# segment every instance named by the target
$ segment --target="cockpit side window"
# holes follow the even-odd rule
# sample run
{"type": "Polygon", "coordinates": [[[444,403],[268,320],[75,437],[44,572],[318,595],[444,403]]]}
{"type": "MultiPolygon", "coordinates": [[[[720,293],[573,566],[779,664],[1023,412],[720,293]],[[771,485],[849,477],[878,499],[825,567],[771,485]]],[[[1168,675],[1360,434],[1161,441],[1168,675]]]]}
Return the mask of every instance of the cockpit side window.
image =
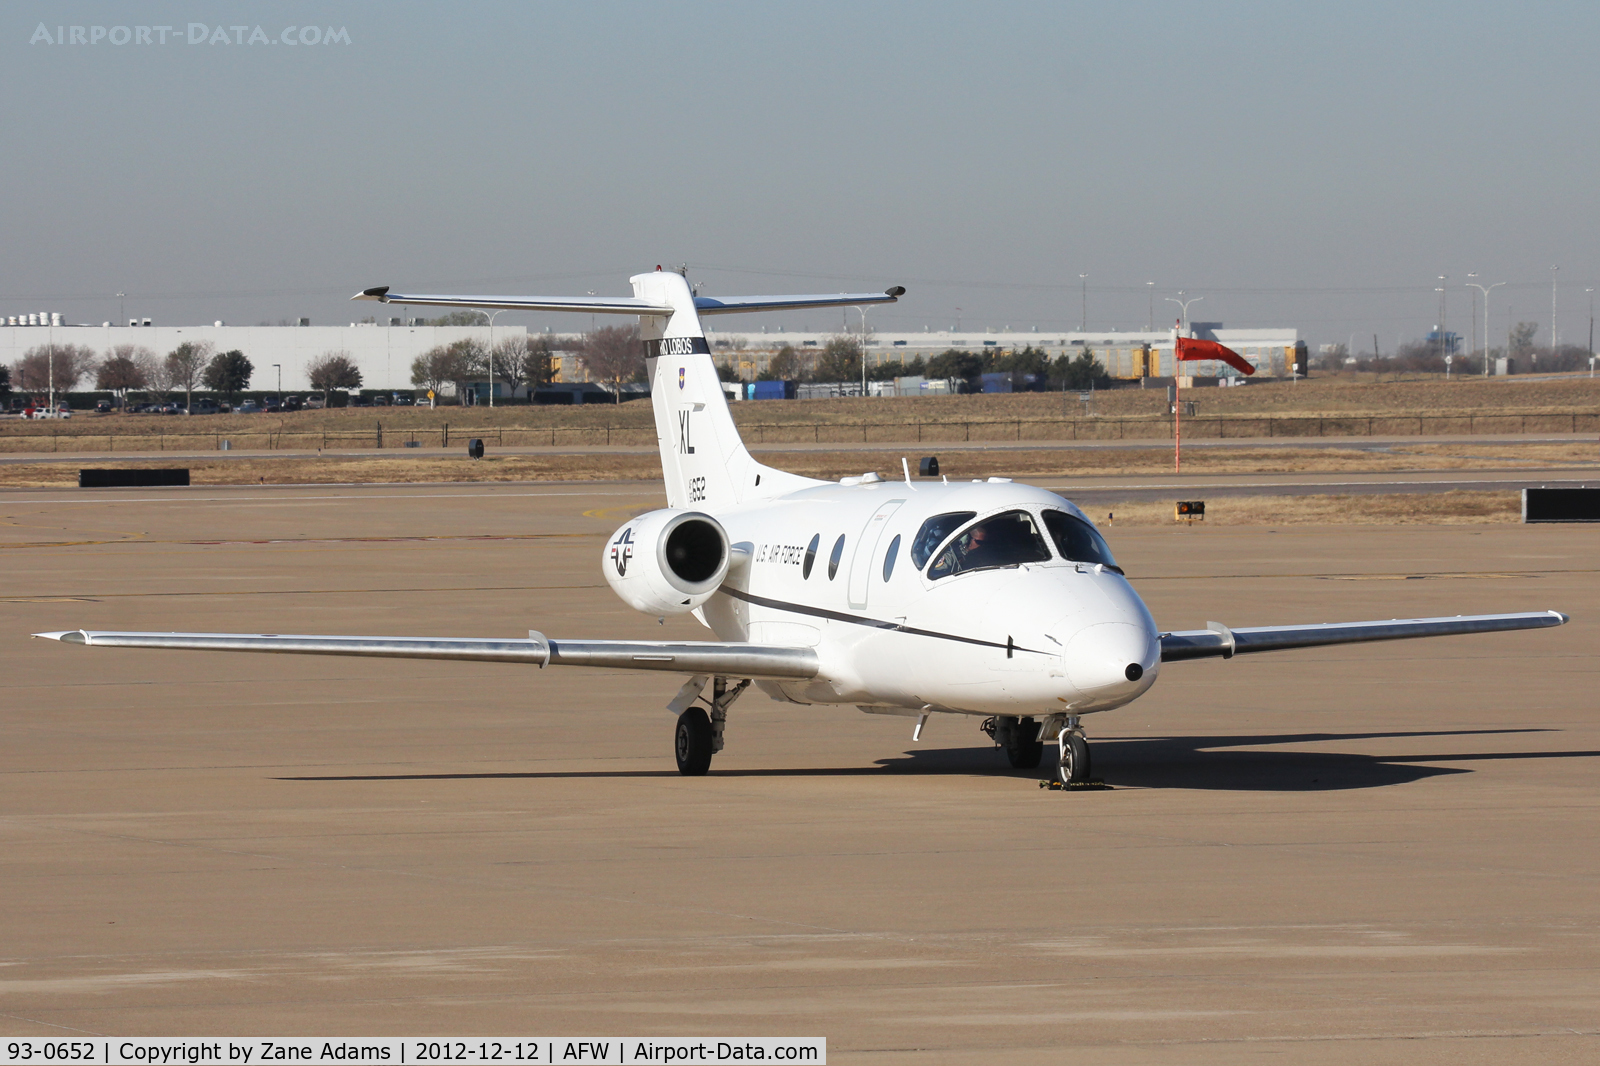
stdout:
{"type": "Polygon", "coordinates": [[[942,514],[930,518],[922,524],[912,544],[910,556],[914,567],[920,570],[938,547],[949,535],[965,523],[976,517],[976,511],[966,511],[942,514]]]}
{"type": "Polygon", "coordinates": [[[932,580],[974,570],[1016,566],[1025,563],[1050,561],[1051,555],[1034,516],[1026,511],[1018,510],[999,514],[974,524],[958,535],[930,566],[927,575],[932,580]]]}
{"type": "Polygon", "coordinates": [[[1101,564],[1122,574],[1107,544],[1093,526],[1071,514],[1057,510],[1045,510],[1043,514],[1044,522],[1061,556],[1068,561],[1101,564]]]}

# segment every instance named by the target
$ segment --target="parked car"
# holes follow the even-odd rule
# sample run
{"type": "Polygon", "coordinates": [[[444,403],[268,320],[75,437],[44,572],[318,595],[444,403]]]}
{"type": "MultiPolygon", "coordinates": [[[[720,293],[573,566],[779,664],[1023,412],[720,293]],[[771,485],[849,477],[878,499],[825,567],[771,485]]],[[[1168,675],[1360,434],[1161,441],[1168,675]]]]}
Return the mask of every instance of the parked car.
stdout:
{"type": "Polygon", "coordinates": [[[260,406],[262,411],[266,413],[279,413],[282,409],[282,404],[279,398],[269,397],[260,402],[260,406]]]}
{"type": "Polygon", "coordinates": [[[164,415],[176,415],[184,413],[185,409],[182,405],[176,402],[169,402],[159,406],[157,413],[164,415]]]}
{"type": "Polygon", "coordinates": [[[413,395],[408,393],[394,393],[392,400],[394,406],[412,406],[416,403],[413,395]]]}
{"type": "Polygon", "coordinates": [[[185,412],[190,415],[206,415],[219,413],[221,409],[216,401],[208,399],[196,400],[185,412]]]}
{"type": "Polygon", "coordinates": [[[95,409],[96,413],[104,414],[112,412],[113,407],[110,401],[104,400],[96,402],[95,409]]]}
{"type": "Polygon", "coordinates": [[[297,396],[288,396],[283,401],[283,410],[287,412],[299,411],[304,407],[304,403],[303,399],[297,396]]]}
{"type": "Polygon", "coordinates": [[[234,407],[234,412],[243,414],[250,413],[261,413],[261,408],[254,399],[246,399],[234,407]]]}
{"type": "Polygon", "coordinates": [[[308,396],[305,401],[305,407],[309,410],[319,410],[325,408],[325,399],[321,396],[308,396]]]}

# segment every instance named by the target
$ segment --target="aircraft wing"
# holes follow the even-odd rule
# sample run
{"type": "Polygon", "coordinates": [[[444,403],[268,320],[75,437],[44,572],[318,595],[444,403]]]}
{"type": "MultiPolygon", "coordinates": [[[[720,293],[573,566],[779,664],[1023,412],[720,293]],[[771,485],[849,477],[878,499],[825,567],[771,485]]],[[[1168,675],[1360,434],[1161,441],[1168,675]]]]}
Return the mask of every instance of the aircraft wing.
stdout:
{"type": "Polygon", "coordinates": [[[432,659],[653,670],[685,674],[709,674],[759,679],[810,679],[820,667],[814,649],[745,643],[591,640],[554,640],[532,631],[526,639],[434,638],[265,634],[127,632],[77,630],[32,634],[36,637],[93,647],[142,648],[432,659]]]}
{"type": "Polygon", "coordinates": [[[1317,624],[1272,627],[1232,628],[1211,621],[1206,629],[1161,634],[1161,661],[1168,662],[1213,657],[1231,658],[1236,654],[1435,636],[1536,629],[1563,625],[1569,616],[1555,611],[1317,624]]]}

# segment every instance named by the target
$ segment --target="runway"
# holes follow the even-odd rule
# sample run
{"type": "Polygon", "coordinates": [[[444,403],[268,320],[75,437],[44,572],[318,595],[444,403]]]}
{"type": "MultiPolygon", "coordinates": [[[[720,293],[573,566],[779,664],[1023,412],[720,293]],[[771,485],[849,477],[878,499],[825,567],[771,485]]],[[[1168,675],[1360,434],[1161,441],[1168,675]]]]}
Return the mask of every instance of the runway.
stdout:
{"type": "MultiPolygon", "coordinates": [[[[1133,706],[1086,722],[1107,792],[1040,791],[1036,773],[1012,772],[969,720],[934,719],[914,745],[909,721],[743,698],[708,778],[680,779],[671,758],[671,677],[493,665],[96,650],[25,639],[28,632],[81,627],[439,635],[704,636],[693,621],[644,619],[615,600],[597,571],[604,537],[629,514],[662,504],[659,482],[0,492],[0,557],[8,561],[0,650],[9,692],[0,708],[1,1032],[19,1035],[465,1035],[524,1032],[827,1036],[832,1061],[1082,1063],[1586,1062],[1600,1058],[1600,741],[1594,529],[1580,526],[1126,528],[1109,531],[1114,551],[1161,624],[1169,629],[1560,608],[1574,619],[1559,629],[1167,665],[1153,692],[1133,706]]],[[[1333,481],[1223,478],[1179,482],[1186,488],[1333,489],[1333,481]]],[[[1171,481],[1071,482],[1083,491],[1170,491],[1171,481]]]]}

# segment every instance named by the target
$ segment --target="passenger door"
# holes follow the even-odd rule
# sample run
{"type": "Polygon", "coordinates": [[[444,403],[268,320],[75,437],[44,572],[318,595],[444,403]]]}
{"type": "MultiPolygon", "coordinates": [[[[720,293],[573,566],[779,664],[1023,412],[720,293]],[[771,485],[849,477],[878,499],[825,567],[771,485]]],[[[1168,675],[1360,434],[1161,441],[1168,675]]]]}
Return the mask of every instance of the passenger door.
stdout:
{"type": "Polygon", "coordinates": [[[882,535],[888,526],[890,518],[905,501],[900,499],[883,503],[867,523],[857,541],[849,575],[848,596],[849,606],[853,609],[863,609],[867,606],[871,575],[874,570],[873,562],[878,556],[882,535]]]}

